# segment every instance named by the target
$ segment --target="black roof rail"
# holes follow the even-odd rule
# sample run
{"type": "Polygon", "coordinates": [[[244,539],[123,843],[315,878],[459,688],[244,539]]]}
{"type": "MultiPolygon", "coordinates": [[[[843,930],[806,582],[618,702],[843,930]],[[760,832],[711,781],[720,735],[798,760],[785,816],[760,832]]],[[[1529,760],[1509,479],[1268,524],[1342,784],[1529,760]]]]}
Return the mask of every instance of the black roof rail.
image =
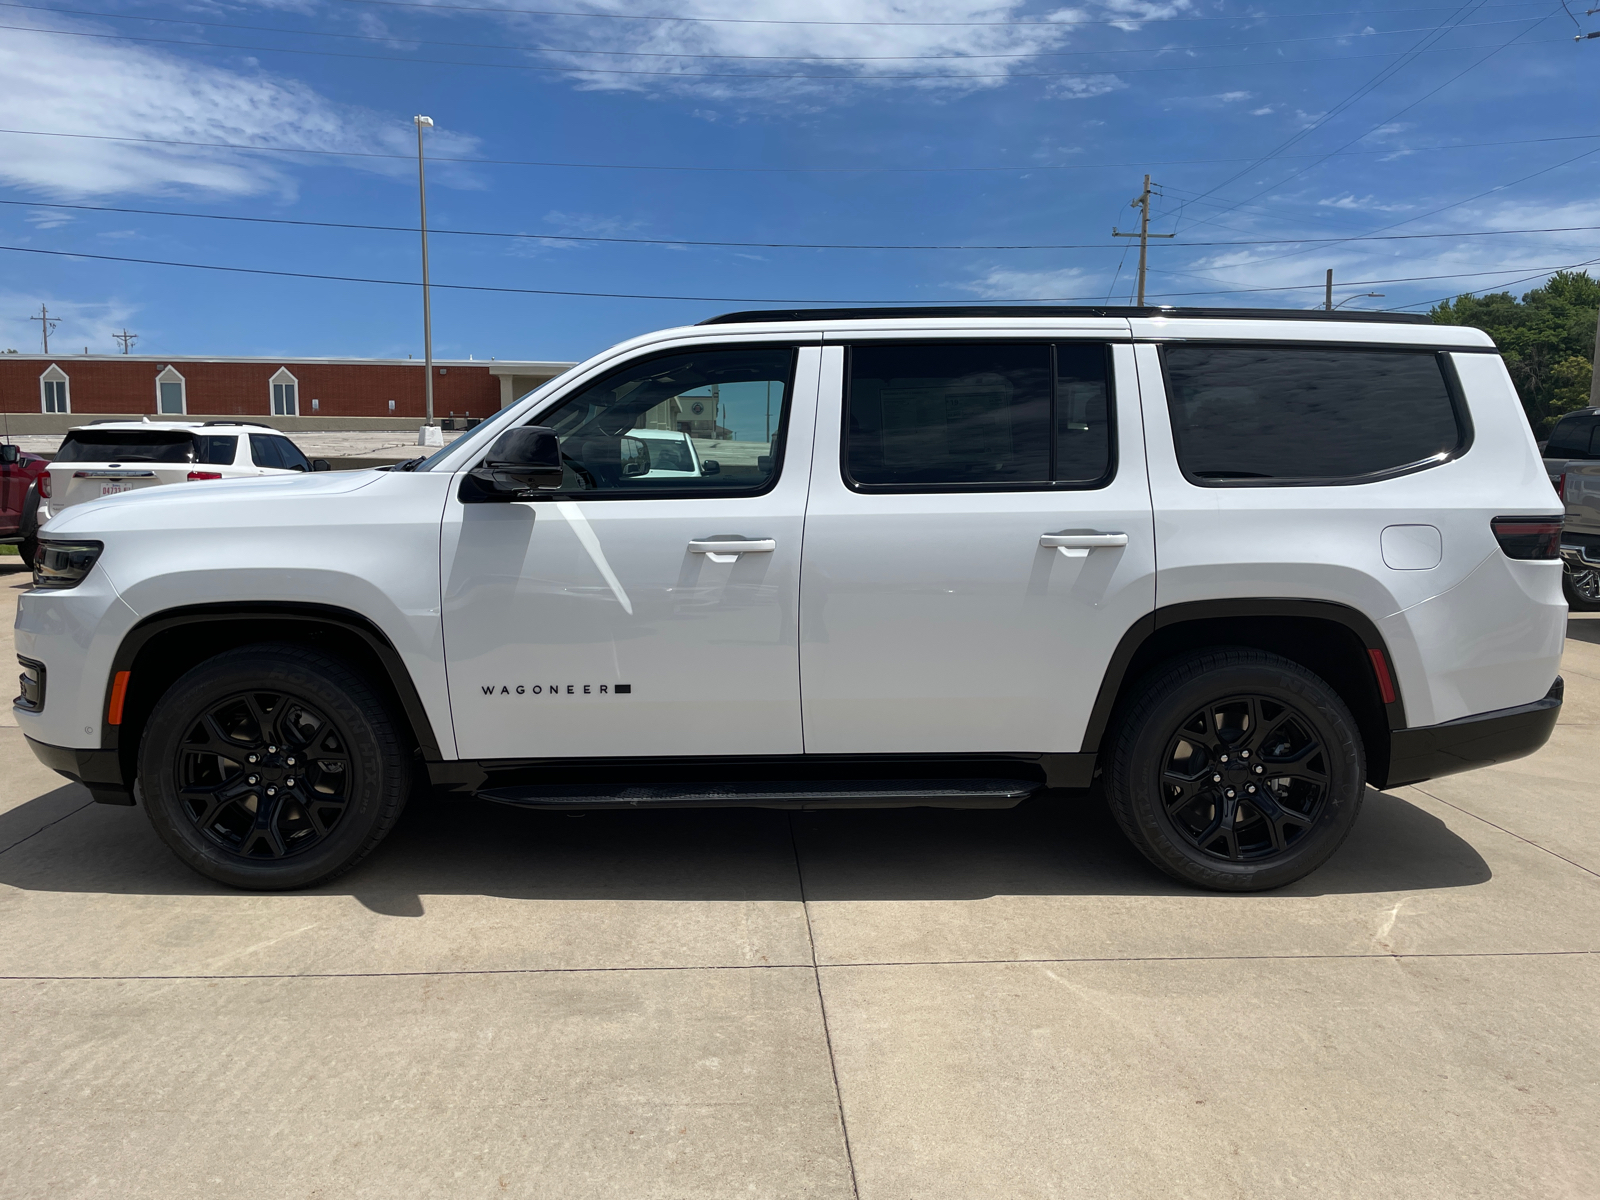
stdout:
{"type": "Polygon", "coordinates": [[[1433,324],[1426,314],[1369,311],[1330,311],[1322,309],[1222,308],[1154,306],[944,306],[922,306],[749,310],[727,313],[700,321],[700,325],[789,321],[829,321],[934,317],[973,318],[1057,317],[1176,318],[1251,319],[1420,324],[1433,324]]]}
{"type": "Polygon", "coordinates": [[[202,427],[223,426],[241,426],[253,424],[249,422],[233,421],[222,420],[224,421],[209,421],[202,423],[202,427]]]}

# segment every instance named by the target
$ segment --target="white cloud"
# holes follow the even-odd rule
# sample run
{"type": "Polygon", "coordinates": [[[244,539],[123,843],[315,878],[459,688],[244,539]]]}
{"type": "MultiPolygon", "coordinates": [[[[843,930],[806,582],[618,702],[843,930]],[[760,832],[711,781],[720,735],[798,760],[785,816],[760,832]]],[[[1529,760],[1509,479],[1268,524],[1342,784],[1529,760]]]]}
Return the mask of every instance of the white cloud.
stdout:
{"type": "Polygon", "coordinates": [[[72,214],[56,210],[39,209],[28,212],[24,219],[37,229],[46,230],[69,224],[76,219],[72,214]]]}
{"type": "MultiPolygon", "coordinates": [[[[910,7],[897,0],[770,0],[755,9],[745,0],[685,0],[674,9],[685,17],[722,18],[729,22],[608,20],[601,14],[642,15],[661,11],[655,0],[578,0],[595,15],[534,22],[512,16],[504,19],[531,39],[563,49],[538,56],[547,63],[628,73],[569,75],[568,80],[581,89],[685,93],[715,99],[807,100],[814,103],[838,102],[859,95],[863,88],[905,87],[948,94],[1002,86],[1017,76],[1035,76],[1069,68],[1035,57],[1069,44],[1073,21],[1114,19],[1119,27],[1136,29],[1142,22],[1188,10],[1193,0],[1101,0],[1042,12],[1028,11],[1025,0],[927,0],[910,7]],[[759,16],[792,24],[746,23],[759,16]]],[[[1068,100],[1101,95],[1125,85],[1112,74],[1048,76],[1049,94],[1068,100]]]]}
{"type": "Polygon", "coordinates": [[[1414,205],[1402,204],[1379,204],[1371,195],[1359,198],[1351,194],[1346,194],[1341,196],[1321,199],[1317,203],[1319,207],[1326,207],[1352,211],[1389,212],[1401,212],[1409,210],[1414,205]]]}
{"type": "Polygon", "coordinates": [[[1253,93],[1246,91],[1231,91],[1219,94],[1216,98],[1224,102],[1235,102],[1253,98],[1253,93]]]}
{"type": "Polygon", "coordinates": [[[1043,271],[1033,271],[1004,267],[991,267],[978,278],[952,284],[956,288],[973,293],[984,299],[1068,299],[1083,298],[1085,293],[1094,291],[1089,285],[1090,275],[1077,267],[1043,271]]]}
{"type": "Polygon", "coordinates": [[[1249,115],[1258,116],[1271,115],[1275,110],[1273,106],[1268,105],[1250,111],[1249,115]]]}
{"type": "MultiPolygon", "coordinates": [[[[141,46],[13,31],[0,41],[0,107],[11,127],[104,137],[283,146],[305,149],[403,153],[414,145],[411,123],[330,101],[302,83],[276,75],[189,59],[141,46]]],[[[289,157],[185,146],[141,145],[83,137],[0,136],[0,182],[36,194],[71,197],[135,194],[294,195],[295,181],[289,157]]],[[[442,131],[432,135],[435,153],[459,153],[477,143],[442,131]]],[[[344,163],[386,173],[408,172],[405,162],[347,159],[344,163]]],[[[446,174],[441,182],[469,183],[459,172],[446,174]]]]}

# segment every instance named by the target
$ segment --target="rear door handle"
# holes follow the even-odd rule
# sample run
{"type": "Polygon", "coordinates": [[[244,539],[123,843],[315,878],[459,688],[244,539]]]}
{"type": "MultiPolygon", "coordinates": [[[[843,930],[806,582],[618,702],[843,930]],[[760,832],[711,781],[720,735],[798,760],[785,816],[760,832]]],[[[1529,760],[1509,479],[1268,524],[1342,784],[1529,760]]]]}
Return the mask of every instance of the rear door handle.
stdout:
{"type": "Polygon", "coordinates": [[[777,547],[774,539],[742,539],[699,539],[690,541],[687,546],[690,553],[705,554],[711,562],[734,563],[742,553],[773,553],[777,547]]]}
{"type": "Polygon", "coordinates": [[[1124,533],[1068,532],[1041,535],[1040,545],[1045,548],[1058,548],[1064,557],[1075,558],[1085,558],[1093,549],[1123,547],[1128,544],[1128,535],[1124,533]]]}

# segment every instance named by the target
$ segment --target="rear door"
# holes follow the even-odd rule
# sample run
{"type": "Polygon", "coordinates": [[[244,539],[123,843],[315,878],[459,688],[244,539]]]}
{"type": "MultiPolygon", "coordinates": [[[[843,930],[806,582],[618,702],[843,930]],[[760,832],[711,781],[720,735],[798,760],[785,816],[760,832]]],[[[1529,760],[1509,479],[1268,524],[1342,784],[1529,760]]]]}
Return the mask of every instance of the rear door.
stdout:
{"type": "Polygon", "coordinates": [[[533,419],[558,431],[567,471],[561,490],[516,503],[466,503],[453,488],[443,524],[443,609],[449,691],[459,754],[472,759],[799,754],[801,742],[796,611],[804,508],[810,463],[819,349],[789,339],[722,346],[696,345],[635,358],[571,389],[533,419]],[[662,439],[631,436],[633,431],[677,430],[718,449],[719,470],[652,477],[650,449],[662,439]]]}
{"type": "Polygon", "coordinates": [[[1015,340],[863,334],[826,349],[802,578],[801,667],[807,753],[1077,753],[1106,667],[1121,637],[1155,603],[1153,531],[1131,348],[1107,321],[1105,332],[1015,340]]]}

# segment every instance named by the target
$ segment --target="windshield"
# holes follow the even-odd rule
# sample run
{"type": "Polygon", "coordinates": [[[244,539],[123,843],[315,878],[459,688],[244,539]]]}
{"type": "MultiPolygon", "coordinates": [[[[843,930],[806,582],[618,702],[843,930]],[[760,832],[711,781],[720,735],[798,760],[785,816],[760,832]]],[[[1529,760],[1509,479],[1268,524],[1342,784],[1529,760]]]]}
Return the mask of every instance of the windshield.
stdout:
{"type": "Polygon", "coordinates": [[[75,430],[68,433],[55,457],[55,462],[121,462],[186,463],[196,461],[196,450],[194,438],[187,432],[160,430],[75,430]]]}

